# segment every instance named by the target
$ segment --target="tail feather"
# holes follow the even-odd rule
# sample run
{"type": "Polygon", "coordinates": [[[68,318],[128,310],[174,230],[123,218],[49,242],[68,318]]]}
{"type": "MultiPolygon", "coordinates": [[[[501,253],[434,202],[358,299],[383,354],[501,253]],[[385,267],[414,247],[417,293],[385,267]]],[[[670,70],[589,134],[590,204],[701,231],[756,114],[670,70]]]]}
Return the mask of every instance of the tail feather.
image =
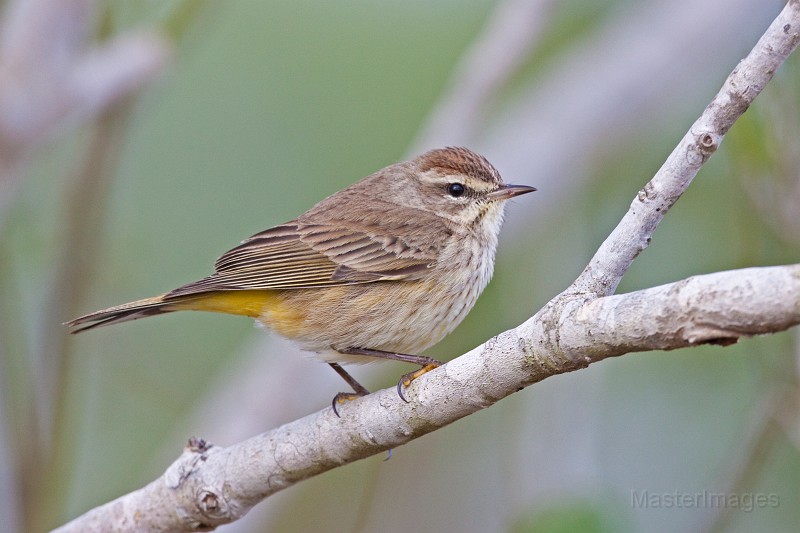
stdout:
{"type": "Polygon", "coordinates": [[[206,311],[248,316],[255,318],[259,316],[264,308],[274,304],[276,300],[271,290],[263,290],[220,291],[216,290],[184,295],[174,296],[170,292],[158,296],[139,300],[97,311],[77,318],[65,323],[72,334],[99,327],[182,310],[206,311]]]}
{"type": "Polygon", "coordinates": [[[175,306],[175,302],[165,302],[164,295],[135,301],[91,313],[77,318],[65,323],[71,334],[74,334],[94,328],[138,319],[179,310],[180,308],[175,306]]]}

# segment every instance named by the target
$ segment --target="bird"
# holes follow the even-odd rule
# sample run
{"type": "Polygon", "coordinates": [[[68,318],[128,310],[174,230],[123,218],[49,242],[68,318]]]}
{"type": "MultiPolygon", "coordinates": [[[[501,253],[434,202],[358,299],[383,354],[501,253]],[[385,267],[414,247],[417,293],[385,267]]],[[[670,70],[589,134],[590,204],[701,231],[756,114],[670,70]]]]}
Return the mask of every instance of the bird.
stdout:
{"type": "Polygon", "coordinates": [[[370,393],[340,365],[381,359],[398,360],[418,365],[418,370],[402,375],[396,387],[401,400],[408,401],[403,391],[417,378],[444,363],[419,353],[440,341],[465,318],[492,277],[506,200],[537,190],[532,186],[505,184],[497,170],[485,157],[463,146],[432,149],[408,161],[390,165],[325,198],[297,218],[252,235],[217,259],[213,274],[154,297],[146,298],[90,313],[65,323],[72,333],[176,311],[197,310],[248,316],[324,360],[347,382],[354,391],[337,393],[331,403],[335,415],[340,416],[337,405],[370,393]]]}

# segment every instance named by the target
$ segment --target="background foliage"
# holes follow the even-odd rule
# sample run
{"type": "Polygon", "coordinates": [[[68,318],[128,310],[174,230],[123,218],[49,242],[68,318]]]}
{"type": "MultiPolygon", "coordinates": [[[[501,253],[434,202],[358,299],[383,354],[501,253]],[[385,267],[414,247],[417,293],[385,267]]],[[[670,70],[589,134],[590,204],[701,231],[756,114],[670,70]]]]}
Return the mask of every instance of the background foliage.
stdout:
{"type": "MultiPolygon", "coordinates": [[[[97,124],[60,138],[38,152],[0,234],[0,296],[4,424],[18,435],[26,433],[25,397],[37,393],[37,370],[26,363],[37,352],[46,366],[50,340],[66,332],[40,330],[61,283],[87,283],[78,313],[165,291],[209,273],[215,257],[246,236],[292,218],[327,195],[381,167],[406,157],[465,53],[499,5],[486,0],[423,2],[304,2],[241,0],[217,3],[116,2],[100,5],[98,36],[144,25],[160,27],[177,45],[172,65],[163,79],[109,118],[118,158],[84,215],[92,218],[95,259],[65,281],[53,270],[69,233],[63,221],[78,199],[68,193],[97,124]]],[[[245,520],[220,530],[469,531],[790,531],[799,523],[800,453],[797,333],[747,340],[735,346],[627,356],[543,382],[485,411],[394,451],[391,462],[374,457],[295,486],[259,506],[245,520]],[[636,508],[632,494],[705,493],[778,494],[780,505],[750,511],[697,507],[636,508]]],[[[644,184],[781,6],[780,1],[740,1],[741,15],[698,17],[684,2],[585,0],[542,5],[546,24],[535,46],[492,98],[471,146],[487,154],[509,181],[536,185],[541,192],[510,204],[494,280],[462,326],[429,353],[446,360],[525,320],[576,276],[644,184]],[[634,80],[608,96],[620,55],[591,56],[592,49],[640,52],[660,78],[634,80]],[[537,123],[523,111],[531,107],[545,109],[546,136],[512,136],[515,117],[537,123]],[[654,34],[675,33],[668,41],[629,41],[615,49],[616,31],[647,22],[654,34]],[[705,46],[684,50],[666,45],[693,32],[703,35],[705,46]],[[568,92],[552,90],[559,80],[570,80],[568,92]],[[671,12],[669,22],[653,14],[671,12]]],[[[57,434],[40,499],[24,503],[42,510],[48,528],[159,476],[193,433],[223,446],[325,405],[342,385],[327,367],[300,357],[286,345],[270,341],[245,318],[180,313],[67,338],[63,394],[56,398],[57,434]],[[244,428],[234,431],[207,406],[226,387],[238,390],[244,428]],[[278,377],[266,375],[255,406],[245,386],[232,385],[253,358],[269,358],[278,377]]],[[[619,288],[623,292],[718,270],[796,262],[800,245],[798,201],[798,57],[793,57],[738,125],[658,231],[619,288]]],[[[353,370],[371,388],[391,386],[405,367],[388,363],[353,370]]]]}

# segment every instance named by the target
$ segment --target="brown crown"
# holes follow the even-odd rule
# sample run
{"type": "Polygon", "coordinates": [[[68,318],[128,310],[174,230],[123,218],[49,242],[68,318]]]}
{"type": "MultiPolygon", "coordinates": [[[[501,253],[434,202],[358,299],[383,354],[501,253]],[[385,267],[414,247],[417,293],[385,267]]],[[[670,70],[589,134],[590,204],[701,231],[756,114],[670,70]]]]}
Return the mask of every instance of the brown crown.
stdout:
{"type": "Polygon", "coordinates": [[[423,172],[433,169],[439,169],[448,173],[460,173],[491,183],[503,183],[498,171],[482,156],[466,148],[460,147],[447,147],[445,148],[431,150],[417,157],[416,161],[419,171],[423,172]]]}

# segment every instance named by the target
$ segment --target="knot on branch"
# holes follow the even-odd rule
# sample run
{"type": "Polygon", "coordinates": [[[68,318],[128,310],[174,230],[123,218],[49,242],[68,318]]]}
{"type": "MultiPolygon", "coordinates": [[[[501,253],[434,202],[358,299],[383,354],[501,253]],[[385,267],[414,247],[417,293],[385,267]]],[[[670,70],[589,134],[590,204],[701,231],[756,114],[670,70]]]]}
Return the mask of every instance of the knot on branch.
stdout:
{"type": "Polygon", "coordinates": [[[703,164],[718,148],[723,136],[717,132],[707,131],[694,133],[694,142],[690,144],[687,148],[686,158],[688,163],[699,166],[703,164]]]}
{"type": "Polygon", "coordinates": [[[189,438],[186,449],[191,452],[198,453],[202,453],[208,451],[213,445],[202,438],[193,436],[189,438]]]}
{"type": "Polygon", "coordinates": [[[198,490],[196,497],[197,508],[201,515],[208,518],[210,522],[216,523],[222,521],[226,521],[230,520],[230,507],[226,499],[222,494],[210,487],[204,487],[198,490]]]}

